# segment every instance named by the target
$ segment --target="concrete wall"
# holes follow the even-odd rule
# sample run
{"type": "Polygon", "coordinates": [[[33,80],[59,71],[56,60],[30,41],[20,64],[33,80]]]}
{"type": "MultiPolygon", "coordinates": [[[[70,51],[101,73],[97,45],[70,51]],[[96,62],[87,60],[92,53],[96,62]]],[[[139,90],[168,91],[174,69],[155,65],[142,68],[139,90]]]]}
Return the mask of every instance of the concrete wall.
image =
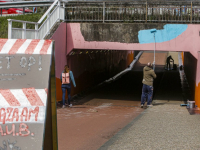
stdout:
{"type": "Polygon", "coordinates": [[[191,98],[192,102],[195,98],[195,89],[196,85],[195,87],[196,81],[196,74],[197,64],[197,60],[191,53],[187,52],[185,52],[184,55],[184,71],[186,75],[188,82],[191,92],[192,100],[191,98]]]}

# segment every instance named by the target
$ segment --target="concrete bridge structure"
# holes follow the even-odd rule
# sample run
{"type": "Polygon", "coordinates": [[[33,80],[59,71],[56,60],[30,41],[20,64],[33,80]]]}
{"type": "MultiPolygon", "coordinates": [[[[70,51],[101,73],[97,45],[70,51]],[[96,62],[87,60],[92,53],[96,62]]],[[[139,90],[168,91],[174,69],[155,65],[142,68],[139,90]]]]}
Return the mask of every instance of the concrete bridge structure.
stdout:
{"type": "MultiPolygon", "coordinates": [[[[200,87],[200,70],[198,69],[200,64],[199,60],[200,56],[199,50],[200,48],[200,25],[196,24],[164,24],[160,23],[156,24],[146,24],[140,23],[136,24],[130,23],[111,23],[107,24],[99,23],[61,23],[60,25],[52,37],[55,41],[56,57],[56,74],[57,80],[59,80],[60,74],[66,62],[71,65],[71,69],[75,72],[75,79],[82,85],[81,89],[76,89],[73,93],[77,93],[86,88],[110,77],[115,73],[126,68],[134,58],[134,53],[141,51],[150,51],[154,50],[154,35],[149,31],[152,29],[156,29],[155,38],[155,51],[179,52],[183,52],[184,62],[184,68],[192,93],[192,94],[197,106],[200,107],[200,97],[199,93],[200,87]],[[102,52],[103,59],[98,59],[102,52]],[[113,58],[117,61],[108,61],[113,58]],[[106,73],[106,65],[108,68],[106,73]],[[93,66],[90,66],[92,62],[93,66]],[[85,82],[86,80],[91,82],[85,82]],[[93,78],[96,77],[96,80],[93,78]]],[[[61,94],[57,89],[57,99],[61,99],[61,94]]],[[[57,88],[59,88],[59,81],[57,81],[57,88]]]]}
{"type": "Polygon", "coordinates": [[[103,1],[99,0],[95,1],[85,0],[87,1],[68,1],[56,0],[38,22],[32,22],[8,19],[8,38],[17,39],[50,39],[55,40],[56,69],[57,89],[57,99],[61,100],[61,93],[59,77],[64,65],[68,63],[75,73],[75,77],[79,85],[77,89],[73,89],[73,94],[78,93],[111,77],[128,66],[134,58],[138,51],[149,51],[154,50],[154,43],[156,51],[173,51],[184,52],[184,65],[186,75],[188,78],[190,87],[192,90],[193,99],[200,108],[200,97],[198,93],[199,89],[200,75],[198,70],[199,66],[199,43],[200,27],[198,23],[200,22],[200,10],[198,1],[164,1],[160,0],[155,3],[152,1],[140,1],[132,0],[115,2],[111,0],[103,1]],[[17,28],[13,26],[12,22],[18,22],[23,24],[23,28],[17,28]],[[27,29],[26,24],[34,24],[36,29],[27,29]],[[156,29],[155,38],[155,43],[153,35],[149,30],[156,29]]]}
{"type": "MultiPolygon", "coordinates": [[[[59,102],[62,98],[60,75],[65,65],[68,64],[74,75],[77,87],[75,89],[72,85],[72,91],[71,95],[79,94],[101,83],[127,68],[135,58],[140,51],[173,52],[181,52],[185,72],[191,92],[192,96],[190,100],[195,100],[196,105],[200,108],[200,30],[200,25],[195,23],[200,23],[200,12],[198,7],[199,1],[189,2],[190,1],[170,3],[168,9],[168,3],[164,4],[159,1],[160,7],[155,6],[152,2],[144,1],[140,2],[129,0],[126,2],[119,1],[118,5],[112,0],[108,1],[113,3],[106,3],[102,0],[98,0],[84,4],[76,1],[67,1],[55,0],[49,9],[38,22],[32,22],[8,19],[8,39],[0,39],[0,54],[5,55],[17,55],[22,53],[30,55],[29,66],[34,59],[31,56],[35,49],[38,53],[38,65],[40,66],[43,60],[40,56],[43,54],[44,50],[48,52],[48,43],[55,41],[52,52],[51,82],[53,86],[51,92],[46,92],[55,96],[54,74],[56,77],[56,99],[52,99],[53,104],[48,103],[48,111],[47,122],[46,126],[49,125],[48,129],[50,135],[45,135],[46,139],[44,149],[48,149],[53,146],[57,150],[56,100],[59,102]],[[19,22],[23,24],[23,28],[16,28],[12,22],[19,22]],[[36,29],[27,29],[26,24],[32,24],[36,29]],[[156,30],[156,33],[151,33],[152,29],[156,30]],[[55,67],[54,64],[54,51],[55,49],[55,67]],[[37,40],[39,39],[51,39],[51,40],[37,40]],[[170,9],[172,4],[175,9],[170,9]],[[42,53],[38,49],[41,49],[42,53]]],[[[128,89],[126,94],[132,92],[129,87],[133,86],[140,100],[139,84],[142,77],[142,71],[140,70],[136,78],[129,83],[128,89]],[[133,85],[136,80],[137,86],[133,85]]],[[[163,54],[163,57],[155,57],[156,68],[160,59],[165,59],[163,54]]],[[[129,77],[123,83],[121,80],[119,87],[124,87],[129,80],[129,77]]],[[[167,78],[174,77],[174,73],[167,72],[168,76],[167,78]]],[[[164,87],[158,92],[162,91],[159,98],[162,97],[164,87]]],[[[164,67],[159,78],[166,79],[162,77],[164,67]]],[[[133,75],[137,70],[132,72],[128,76],[133,75]]],[[[169,80],[165,80],[164,84],[168,84],[169,80]]],[[[6,62],[0,61],[6,67],[6,62]]],[[[178,81],[177,75],[173,81],[178,81]]],[[[178,99],[181,94],[179,90],[178,99]]],[[[25,59],[22,56],[17,58],[25,59]]],[[[9,63],[7,63],[7,68],[9,68],[9,63]]],[[[163,81],[160,79],[155,82],[163,81]]],[[[175,74],[178,75],[177,70],[175,74]]],[[[48,77],[46,75],[41,77],[48,77]]],[[[7,56],[8,62],[10,61],[7,56]]]]}

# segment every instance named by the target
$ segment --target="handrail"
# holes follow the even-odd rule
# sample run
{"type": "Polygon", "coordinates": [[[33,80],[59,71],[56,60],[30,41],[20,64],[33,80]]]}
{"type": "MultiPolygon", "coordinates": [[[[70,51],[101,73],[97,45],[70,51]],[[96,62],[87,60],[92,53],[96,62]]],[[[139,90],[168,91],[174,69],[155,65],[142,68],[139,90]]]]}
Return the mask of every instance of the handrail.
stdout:
{"type": "Polygon", "coordinates": [[[56,4],[59,0],[55,0],[55,1],[49,8],[41,18],[38,22],[39,25],[49,13],[51,10],[56,4]]]}
{"type": "Polygon", "coordinates": [[[35,7],[48,6],[53,5],[51,4],[55,1],[25,1],[27,2],[23,1],[21,3],[21,1],[19,2],[8,2],[0,3],[0,8],[13,8],[28,7],[35,7]]]}
{"type": "Polygon", "coordinates": [[[38,22],[32,22],[19,20],[12,19],[8,19],[6,20],[11,21],[23,23],[36,24],[38,24],[38,22]]]}
{"type": "MultiPolygon", "coordinates": [[[[64,20],[63,15],[63,13],[61,17],[60,14],[61,12],[64,13],[62,10],[64,9],[59,6],[61,6],[60,3],[61,0],[55,0],[51,6],[48,9],[38,22],[33,22],[18,20],[11,19],[7,19],[8,21],[8,38],[12,38],[12,31],[13,29],[16,30],[17,28],[12,28],[12,22],[18,22],[23,23],[23,28],[21,29],[17,29],[22,31],[22,38],[26,38],[26,31],[29,31],[26,28],[26,24],[35,24],[35,29],[34,29],[32,34],[36,34],[33,36],[36,38],[44,38],[45,35],[49,33],[49,31],[53,25],[58,21],[56,20],[64,20]],[[50,21],[51,17],[51,15],[55,15],[54,14],[56,15],[56,19],[55,17],[53,21],[50,21]],[[41,29],[44,24],[46,24],[46,28],[41,29]],[[40,23],[44,23],[40,26],[39,30],[38,28],[40,23]],[[57,12],[54,11],[57,10],[57,12]],[[41,35],[42,33],[42,37],[41,35]],[[58,7],[55,7],[56,6],[58,7]]],[[[65,6],[63,3],[63,7],[65,6]]]]}
{"type": "Polygon", "coordinates": [[[36,24],[40,24],[50,12],[51,10],[56,4],[59,0],[55,0],[54,2],[45,13],[38,22],[33,23],[33,22],[26,21],[18,20],[10,19],[6,19],[9,21],[20,22],[25,23],[36,24]]]}

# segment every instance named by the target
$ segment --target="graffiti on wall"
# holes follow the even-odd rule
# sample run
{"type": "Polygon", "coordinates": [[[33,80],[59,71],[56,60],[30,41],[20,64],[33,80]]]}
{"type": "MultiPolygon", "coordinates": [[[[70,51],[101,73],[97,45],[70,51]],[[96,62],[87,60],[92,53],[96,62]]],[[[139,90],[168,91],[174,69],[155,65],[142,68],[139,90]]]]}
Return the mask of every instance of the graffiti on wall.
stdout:
{"type": "Polygon", "coordinates": [[[42,149],[44,128],[46,113],[48,84],[50,68],[50,63],[52,47],[52,42],[49,40],[30,40],[0,39],[0,104],[0,140],[3,144],[0,149],[5,150],[10,149],[17,150],[27,148],[31,150],[34,149],[42,149]],[[18,141],[18,146],[14,146],[18,141]]]}
{"type": "Polygon", "coordinates": [[[10,142],[9,138],[6,143],[6,140],[3,140],[2,144],[3,142],[3,147],[0,146],[0,150],[21,150],[21,148],[15,145],[17,142],[18,141],[10,142]]]}

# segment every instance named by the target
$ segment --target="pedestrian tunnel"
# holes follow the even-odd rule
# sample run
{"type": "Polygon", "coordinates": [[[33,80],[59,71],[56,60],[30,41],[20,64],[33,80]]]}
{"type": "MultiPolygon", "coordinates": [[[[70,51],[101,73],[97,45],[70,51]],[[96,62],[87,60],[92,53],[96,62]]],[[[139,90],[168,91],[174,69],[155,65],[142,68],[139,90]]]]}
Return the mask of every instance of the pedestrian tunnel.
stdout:
{"type": "MultiPolygon", "coordinates": [[[[107,81],[113,77],[126,69],[130,67],[131,62],[135,60],[135,58],[139,53],[141,51],[105,50],[73,50],[69,55],[67,59],[69,65],[70,65],[74,75],[77,87],[72,90],[72,95],[75,95],[75,104],[76,102],[76,96],[84,97],[89,94],[93,95],[95,97],[84,100],[84,103],[92,104],[89,101],[93,100],[93,104],[97,104],[97,101],[102,101],[106,103],[110,103],[114,101],[123,101],[129,105],[136,105],[133,103],[129,103],[132,101],[141,101],[142,86],[143,72],[143,67],[149,62],[153,62],[154,58],[154,51],[143,51],[141,56],[139,58],[135,63],[132,69],[115,80],[105,83],[107,81]],[[102,83],[105,85],[99,87],[97,91],[92,90],[102,83]],[[77,78],[77,73],[79,75],[77,78]],[[94,91],[94,93],[90,92],[94,91]]],[[[189,52],[178,52],[156,51],[155,57],[156,65],[155,70],[157,77],[154,81],[154,89],[153,100],[162,101],[183,101],[187,99],[192,100],[191,93],[193,89],[189,89],[189,84],[185,86],[185,83],[190,83],[190,81],[183,81],[180,72],[180,68],[179,66],[183,65],[186,70],[190,66],[195,64],[195,60],[189,52]],[[168,71],[166,68],[166,59],[170,54],[174,60],[175,68],[171,68],[172,70],[168,71]],[[183,86],[188,91],[183,91],[183,86]],[[194,60],[193,64],[188,60],[194,60]]],[[[60,98],[56,98],[60,102],[62,98],[62,94],[60,90],[60,98]]],[[[197,70],[193,70],[193,74],[195,74],[197,70]]],[[[185,72],[184,78],[187,76],[185,72]]],[[[173,67],[172,63],[170,67],[173,67]]],[[[191,71],[189,68],[189,74],[191,71]]]]}

